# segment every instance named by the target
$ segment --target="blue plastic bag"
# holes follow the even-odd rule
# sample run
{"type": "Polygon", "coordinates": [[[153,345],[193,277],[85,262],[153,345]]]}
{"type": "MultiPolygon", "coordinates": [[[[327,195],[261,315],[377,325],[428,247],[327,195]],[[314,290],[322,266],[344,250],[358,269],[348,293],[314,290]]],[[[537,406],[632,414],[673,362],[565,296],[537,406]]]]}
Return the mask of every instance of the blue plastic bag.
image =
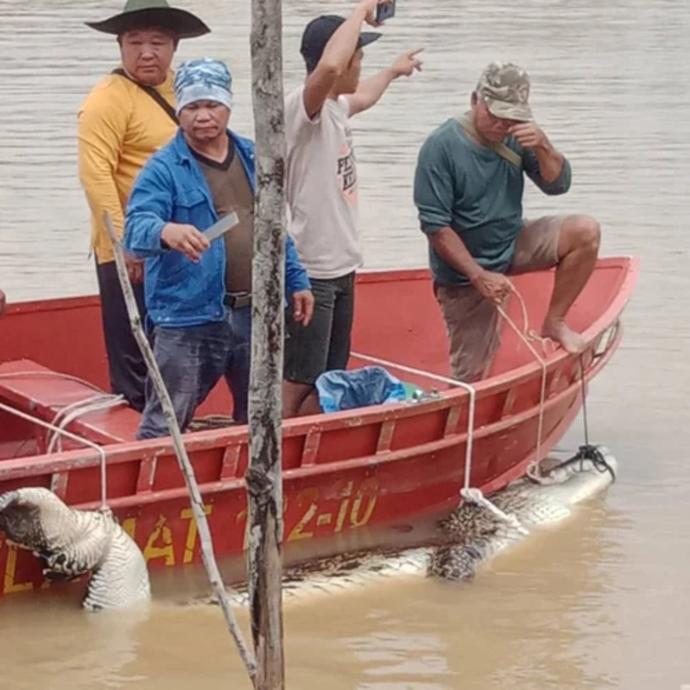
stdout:
{"type": "Polygon", "coordinates": [[[397,402],[405,400],[406,394],[403,384],[380,366],[370,366],[354,370],[334,370],[326,372],[318,377],[315,383],[322,411],[328,413],[391,402],[397,402]]]}

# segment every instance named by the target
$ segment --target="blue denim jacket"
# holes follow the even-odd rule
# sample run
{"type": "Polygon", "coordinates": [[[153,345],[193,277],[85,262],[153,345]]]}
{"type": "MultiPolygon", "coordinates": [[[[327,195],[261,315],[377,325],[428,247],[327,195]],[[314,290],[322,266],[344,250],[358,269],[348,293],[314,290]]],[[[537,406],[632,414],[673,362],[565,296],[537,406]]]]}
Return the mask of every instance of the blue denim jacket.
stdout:
{"type": "MultiPolygon", "coordinates": [[[[184,327],[200,325],[225,318],[226,310],[224,306],[226,254],[225,243],[222,237],[214,241],[196,264],[179,252],[166,249],[161,244],[161,231],[168,222],[191,224],[203,232],[218,220],[211,194],[203,174],[180,129],[171,142],[151,157],[137,177],[131,193],[126,214],[125,249],[135,256],[147,259],[145,269],[145,295],[148,314],[154,324],[171,327],[184,327]]],[[[310,282],[297,254],[293,241],[288,234],[286,242],[286,292],[290,294],[310,288],[310,282]]],[[[255,150],[253,141],[229,132],[251,186],[255,189],[255,150]]]]}

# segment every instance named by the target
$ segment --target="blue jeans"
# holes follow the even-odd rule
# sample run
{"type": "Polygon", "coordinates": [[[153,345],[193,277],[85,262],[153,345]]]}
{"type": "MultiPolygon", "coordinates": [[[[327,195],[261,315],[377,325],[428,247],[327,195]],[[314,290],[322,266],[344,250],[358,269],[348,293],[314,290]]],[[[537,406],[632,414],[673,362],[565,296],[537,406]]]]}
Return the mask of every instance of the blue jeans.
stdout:
{"type": "MultiPolygon", "coordinates": [[[[226,320],[198,326],[183,328],[155,327],[154,355],[171,398],[177,421],[182,431],[186,430],[197,408],[206,398],[221,377],[225,377],[233,396],[234,406],[233,419],[239,423],[247,423],[248,393],[250,364],[251,306],[229,310],[226,320]]],[[[152,383],[149,378],[146,383],[146,403],[137,438],[144,439],[165,436],[169,434],[162,408],[152,383]]]]}

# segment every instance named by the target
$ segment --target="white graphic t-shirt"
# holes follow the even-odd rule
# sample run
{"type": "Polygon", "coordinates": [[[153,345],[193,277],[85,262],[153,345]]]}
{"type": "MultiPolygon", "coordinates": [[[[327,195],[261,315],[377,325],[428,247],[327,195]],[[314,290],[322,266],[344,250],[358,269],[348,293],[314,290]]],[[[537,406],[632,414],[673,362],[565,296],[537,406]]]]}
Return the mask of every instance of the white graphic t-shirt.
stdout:
{"type": "Polygon", "coordinates": [[[287,193],[290,215],[289,230],[293,237],[300,257],[310,277],[320,279],[338,278],[350,273],[362,265],[357,226],[357,173],[352,141],[352,133],[348,122],[349,108],[347,98],[342,95],[337,101],[327,99],[319,115],[310,121],[305,108],[303,96],[304,86],[300,86],[286,97],[287,179],[287,193]]]}

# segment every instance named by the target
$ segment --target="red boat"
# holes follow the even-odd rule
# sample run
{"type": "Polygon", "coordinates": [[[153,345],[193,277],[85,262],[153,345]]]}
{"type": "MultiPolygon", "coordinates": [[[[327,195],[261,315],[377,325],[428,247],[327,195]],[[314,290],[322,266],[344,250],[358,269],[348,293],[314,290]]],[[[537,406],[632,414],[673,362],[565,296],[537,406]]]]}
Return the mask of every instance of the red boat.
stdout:
{"type": "MultiPolygon", "coordinates": [[[[392,374],[433,394],[413,403],[396,403],[286,421],[283,431],[283,452],[286,555],[312,543],[334,552],[346,548],[355,534],[438,513],[457,505],[459,491],[464,484],[469,421],[474,423],[469,484],[491,494],[522,474],[537,454],[544,456],[564,434],[582,405],[581,361],[587,383],[605,366],[623,337],[618,320],[636,282],[638,263],[631,258],[603,258],[568,316],[570,325],[585,334],[589,345],[581,359],[558,348],[542,358],[522,338],[521,300],[513,298],[507,312],[517,329],[504,322],[501,347],[488,378],[475,385],[473,419],[469,415],[472,394],[449,379],[446,331],[432,293],[429,272],[422,270],[363,273],[357,283],[357,308],[351,368],[382,360],[392,374]]],[[[101,506],[103,481],[107,481],[107,503],[142,549],[151,567],[185,565],[200,559],[195,528],[183,480],[169,440],[135,441],[140,415],[125,405],[71,416],[64,413],[108,385],[98,298],[88,297],[14,304],[0,321],[0,493],[22,486],[47,486],[70,505],[91,510],[101,506]],[[51,425],[59,418],[72,436],[57,449],[51,425]]],[[[248,456],[248,429],[242,426],[189,433],[185,438],[207,509],[218,557],[242,553],[246,521],[245,474],[248,456]]],[[[41,570],[33,556],[5,544],[0,534],[0,595],[28,591],[42,585],[41,570]]],[[[541,324],[553,284],[553,270],[518,276],[513,281],[524,303],[530,324],[541,324]]],[[[216,389],[200,412],[228,414],[232,403],[224,384],[216,389]]]]}

